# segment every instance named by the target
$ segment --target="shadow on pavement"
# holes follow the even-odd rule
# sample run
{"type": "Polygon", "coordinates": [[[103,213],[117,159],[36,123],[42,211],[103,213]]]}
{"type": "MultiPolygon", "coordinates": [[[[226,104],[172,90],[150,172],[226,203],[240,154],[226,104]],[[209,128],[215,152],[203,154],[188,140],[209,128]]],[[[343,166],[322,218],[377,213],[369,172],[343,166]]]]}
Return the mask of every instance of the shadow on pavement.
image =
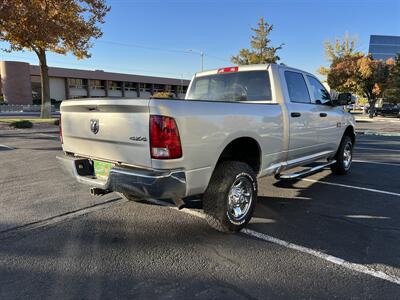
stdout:
{"type": "MultiPolygon", "coordinates": [[[[299,181],[274,181],[269,192],[259,195],[255,217],[261,219],[271,219],[272,222],[252,224],[248,226],[253,229],[290,242],[336,256],[351,262],[363,264],[380,264],[395,268],[400,268],[400,201],[399,197],[343,188],[339,187],[299,181]]],[[[323,181],[334,182],[338,177],[334,175],[324,176],[323,181]]]]}

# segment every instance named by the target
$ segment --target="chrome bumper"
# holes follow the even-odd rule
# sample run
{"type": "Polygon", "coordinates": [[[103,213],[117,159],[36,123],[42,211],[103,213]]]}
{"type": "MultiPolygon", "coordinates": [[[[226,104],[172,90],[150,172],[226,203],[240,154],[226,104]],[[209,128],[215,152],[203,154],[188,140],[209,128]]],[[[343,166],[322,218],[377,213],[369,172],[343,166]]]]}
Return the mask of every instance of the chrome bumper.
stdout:
{"type": "Polygon", "coordinates": [[[112,191],[124,193],[136,196],[140,198],[147,199],[153,198],[158,199],[180,199],[186,196],[186,179],[185,172],[181,170],[150,170],[135,168],[131,168],[114,166],[111,170],[109,175],[107,181],[103,181],[96,179],[93,173],[93,168],[89,159],[70,157],[72,156],[57,156],[58,161],[65,171],[71,176],[75,178],[78,182],[102,189],[112,191]]]}

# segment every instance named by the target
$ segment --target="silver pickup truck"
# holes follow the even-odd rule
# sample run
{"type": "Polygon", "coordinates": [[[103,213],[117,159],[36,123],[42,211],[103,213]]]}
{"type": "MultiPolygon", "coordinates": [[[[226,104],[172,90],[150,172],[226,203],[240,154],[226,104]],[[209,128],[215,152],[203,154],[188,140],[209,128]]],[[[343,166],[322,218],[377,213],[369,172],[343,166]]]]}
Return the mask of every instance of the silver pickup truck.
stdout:
{"type": "Polygon", "coordinates": [[[209,224],[218,230],[226,232],[234,232],[243,228],[251,218],[257,201],[257,178],[272,175],[282,180],[298,178],[329,166],[334,174],[346,174],[351,166],[353,148],[355,141],[354,118],[341,108],[351,100],[347,94],[340,94],[338,99],[333,99],[316,77],[309,73],[277,64],[268,64],[223,68],[194,75],[185,98],[180,100],[95,98],[63,101],[61,108],[60,132],[64,155],[58,158],[65,169],[80,182],[90,186],[92,195],[101,195],[112,191],[122,193],[127,199],[136,201],[146,199],[171,199],[180,207],[189,196],[198,196],[202,198],[203,206],[209,224]],[[299,166],[304,166],[300,171],[287,171],[299,166]],[[320,162],[310,168],[304,167],[315,161],[320,162]]]}

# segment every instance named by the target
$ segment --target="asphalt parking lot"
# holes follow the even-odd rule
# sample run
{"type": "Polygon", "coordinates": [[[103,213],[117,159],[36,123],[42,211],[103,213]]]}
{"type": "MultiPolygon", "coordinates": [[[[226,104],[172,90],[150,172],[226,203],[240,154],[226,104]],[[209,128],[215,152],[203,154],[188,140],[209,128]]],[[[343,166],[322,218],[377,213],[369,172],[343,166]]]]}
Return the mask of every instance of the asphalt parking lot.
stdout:
{"type": "Polygon", "coordinates": [[[56,162],[55,156],[62,153],[55,130],[44,130],[35,133],[15,130],[1,130],[0,138],[0,298],[63,299],[156,298],[247,299],[308,298],[399,299],[400,292],[400,137],[380,136],[359,136],[351,173],[343,177],[333,176],[328,169],[298,182],[280,182],[271,177],[259,180],[259,202],[252,222],[244,232],[234,235],[223,234],[210,229],[202,218],[201,203],[194,201],[191,208],[180,211],[167,206],[128,202],[114,193],[101,197],[90,197],[87,187],[82,186],[63,174],[56,162]]]}

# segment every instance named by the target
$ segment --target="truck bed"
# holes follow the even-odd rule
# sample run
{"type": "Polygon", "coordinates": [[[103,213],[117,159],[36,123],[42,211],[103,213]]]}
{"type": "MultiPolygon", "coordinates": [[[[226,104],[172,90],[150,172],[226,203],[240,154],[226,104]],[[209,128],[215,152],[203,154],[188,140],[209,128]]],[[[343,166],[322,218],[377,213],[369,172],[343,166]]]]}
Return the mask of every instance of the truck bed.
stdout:
{"type": "Polygon", "coordinates": [[[281,106],[277,104],[209,101],[193,100],[129,99],[112,99],[98,98],[94,99],[70,100],[64,101],[61,107],[62,127],[64,143],[63,148],[65,152],[78,156],[111,162],[123,165],[161,170],[174,169],[184,169],[190,186],[194,190],[190,193],[202,193],[210,178],[219,156],[227,145],[233,140],[239,137],[245,136],[261,142],[263,151],[263,164],[260,168],[260,175],[265,175],[267,167],[274,163],[282,160],[282,150],[285,146],[284,141],[284,124],[281,106]],[[178,126],[183,155],[177,159],[152,159],[150,154],[149,133],[149,121],[150,115],[162,115],[174,118],[178,126]],[[91,124],[92,120],[97,120],[99,125],[98,133],[94,134],[91,130],[91,124]]]}

